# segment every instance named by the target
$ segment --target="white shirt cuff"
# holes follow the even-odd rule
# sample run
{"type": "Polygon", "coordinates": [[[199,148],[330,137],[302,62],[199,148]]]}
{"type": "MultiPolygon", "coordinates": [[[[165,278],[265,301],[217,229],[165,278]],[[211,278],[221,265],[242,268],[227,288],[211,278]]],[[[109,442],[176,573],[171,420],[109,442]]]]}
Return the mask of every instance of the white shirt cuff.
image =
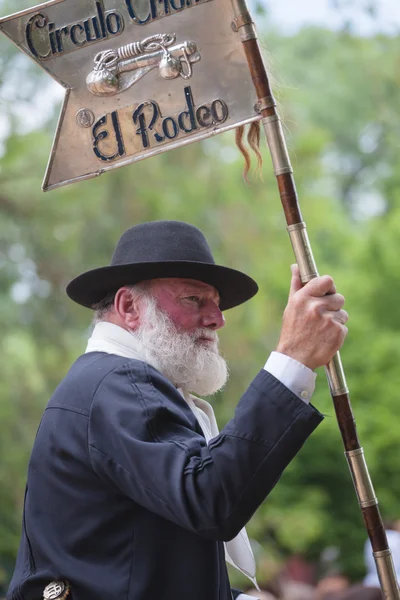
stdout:
{"type": "Polygon", "coordinates": [[[272,352],[264,367],[265,370],[270,373],[283,384],[293,393],[306,403],[308,404],[315,389],[316,374],[310,369],[296,360],[286,355],[276,352],[272,352]]]}
{"type": "Polygon", "coordinates": [[[238,595],[236,600],[256,600],[258,599],[253,596],[250,596],[242,593],[238,595]]]}

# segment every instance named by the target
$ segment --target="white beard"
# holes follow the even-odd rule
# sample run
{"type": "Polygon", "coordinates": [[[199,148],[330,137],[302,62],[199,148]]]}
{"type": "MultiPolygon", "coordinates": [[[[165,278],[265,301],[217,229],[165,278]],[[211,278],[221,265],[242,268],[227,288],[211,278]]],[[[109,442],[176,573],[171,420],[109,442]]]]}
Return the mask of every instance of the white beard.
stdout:
{"type": "Polygon", "coordinates": [[[131,332],[140,344],[144,360],[153,366],[166,376],[175,386],[188,392],[204,396],[212,395],[221,389],[225,384],[228,378],[228,370],[226,362],[220,355],[218,349],[218,337],[215,331],[205,328],[200,328],[191,333],[183,331],[176,326],[168,315],[158,308],[154,299],[147,297],[142,300],[145,312],[142,325],[136,330],[131,332]],[[200,341],[200,337],[212,338],[212,342],[200,341]]]}

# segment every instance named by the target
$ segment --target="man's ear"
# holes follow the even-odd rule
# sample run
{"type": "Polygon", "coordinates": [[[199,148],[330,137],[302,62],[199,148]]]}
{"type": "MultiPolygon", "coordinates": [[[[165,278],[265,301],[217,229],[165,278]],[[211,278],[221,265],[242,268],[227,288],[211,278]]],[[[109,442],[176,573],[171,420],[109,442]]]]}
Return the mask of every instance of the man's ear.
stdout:
{"type": "Polygon", "coordinates": [[[138,328],[140,321],[139,303],[130,289],[126,287],[122,287],[116,293],[114,301],[114,307],[115,311],[127,328],[134,330],[138,328]]]}

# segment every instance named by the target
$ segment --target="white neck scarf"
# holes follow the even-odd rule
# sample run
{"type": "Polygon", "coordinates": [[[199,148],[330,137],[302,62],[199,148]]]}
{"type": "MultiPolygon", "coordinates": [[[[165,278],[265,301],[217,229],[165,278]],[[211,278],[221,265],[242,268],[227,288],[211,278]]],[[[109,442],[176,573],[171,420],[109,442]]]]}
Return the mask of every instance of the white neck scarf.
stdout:
{"type": "MultiPolygon", "coordinates": [[[[128,331],[114,324],[107,322],[98,322],[95,326],[86,348],[86,352],[102,352],[143,361],[143,355],[140,342],[128,331]]],[[[226,561],[247,576],[259,590],[255,577],[256,573],[255,560],[246,531],[244,527],[235,538],[228,542],[224,543],[226,561]]],[[[203,432],[207,443],[219,434],[219,430],[212,406],[204,400],[196,397],[179,388],[180,392],[195,416],[203,432]]]]}

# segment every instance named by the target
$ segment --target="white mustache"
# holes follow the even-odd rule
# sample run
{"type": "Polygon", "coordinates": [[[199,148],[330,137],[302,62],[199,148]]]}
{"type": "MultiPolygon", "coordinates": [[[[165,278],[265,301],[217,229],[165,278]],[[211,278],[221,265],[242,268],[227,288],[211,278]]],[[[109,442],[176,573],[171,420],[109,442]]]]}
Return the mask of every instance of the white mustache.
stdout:
{"type": "Polygon", "coordinates": [[[219,340],[218,336],[216,332],[205,328],[201,328],[201,329],[196,330],[193,335],[195,341],[203,339],[205,339],[211,342],[218,344],[219,340]]]}

